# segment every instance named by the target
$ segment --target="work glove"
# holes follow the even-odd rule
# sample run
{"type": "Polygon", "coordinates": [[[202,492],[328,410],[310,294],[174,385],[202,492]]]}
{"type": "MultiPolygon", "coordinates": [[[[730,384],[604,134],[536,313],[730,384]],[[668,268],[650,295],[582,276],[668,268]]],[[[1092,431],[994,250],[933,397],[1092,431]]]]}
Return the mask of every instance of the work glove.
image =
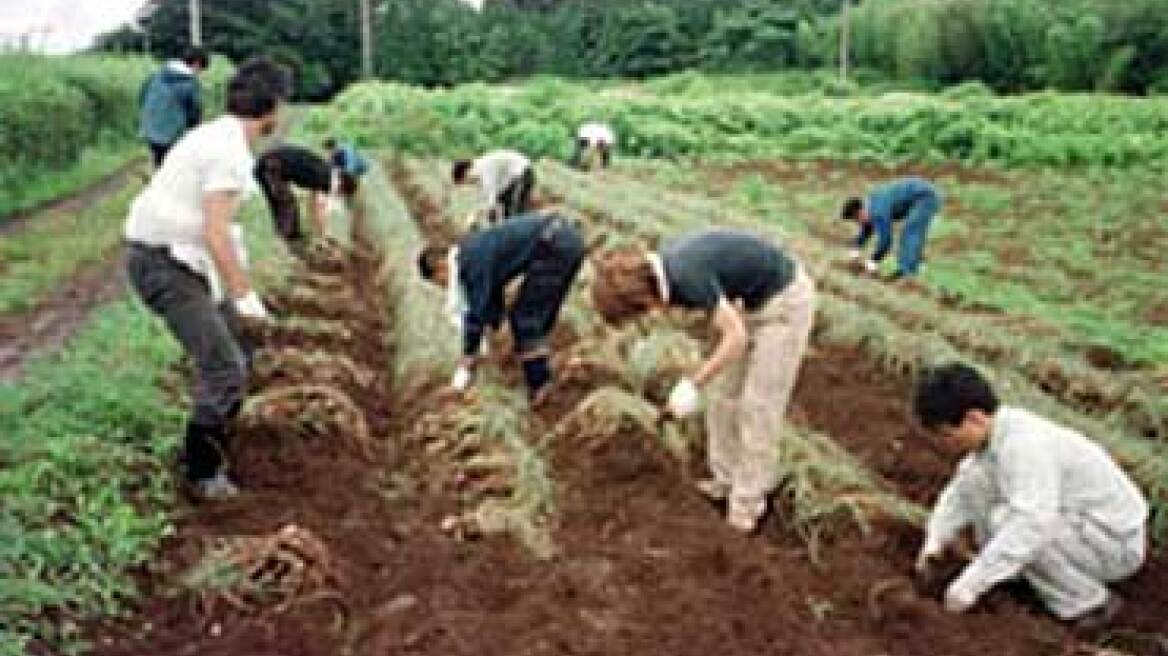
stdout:
{"type": "Polygon", "coordinates": [[[862,254],[860,249],[856,248],[853,248],[848,251],[848,255],[849,259],[853,261],[857,261],[861,258],[862,254]]]}
{"type": "Polygon", "coordinates": [[[683,377],[674,387],[668,399],[667,407],[671,414],[677,417],[684,417],[694,413],[698,409],[699,395],[698,389],[691,379],[683,377]]]}
{"type": "Polygon", "coordinates": [[[254,290],[250,290],[245,296],[234,299],[234,303],[235,311],[239,316],[254,319],[267,319],[269,315],[267,310],[259,296],[254,290]]]}
{"type": "Polygon", "coordinates": [[[956,614],[964,613],[974,606],[977,600],[976,594],[972,591],[965,588],[962,584],[961,578],[950,585],[945,594],[944,605],[946,611],[956,614]]]}
{"type": "Polygon", "coordinates": [[[914,569],[919,575],[928,572],[931,566],[936,560],[940,558],[944,551],[944,545],[930,539],[926,539],[916,558],[914,569]]]}
{"type": "Polygon", "coordinates": [[[876,274],[879,269],[878,265],[874,260],[868,259],[864,260],[862,265],[865,272],[869,274],[876,274]]]}
{"type": "Polygon", "coordinates": [[[472,373],[470,369],[464,365],[460,365],[456,370],[451,381],[451,388],[459,392],[465,391],[469,386],[472,379],[472,373]]]}

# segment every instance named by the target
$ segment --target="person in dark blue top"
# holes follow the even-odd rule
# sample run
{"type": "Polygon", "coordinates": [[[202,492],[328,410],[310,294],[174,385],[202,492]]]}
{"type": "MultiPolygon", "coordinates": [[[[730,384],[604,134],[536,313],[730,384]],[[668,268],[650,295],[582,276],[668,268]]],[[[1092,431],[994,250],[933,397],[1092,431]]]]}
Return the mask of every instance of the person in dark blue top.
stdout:
{"type": "Polygon", "coordinates": [[[553,214],[528,213],[469,234],[454,247],[428,246],[418,257],[420,276],[429,281],[449,288],[452,309],[460,319],[463,343],[463,357],[452,381],[452,388],[462,391],[470,384],[479,356],[484,335],[488,328],[498,329],[507,314],[530,397],[536,403],[542,401],[552,377],[547,340],[553,329],[561,307],[585,256],[585,242],[579,230],[566,218],[553,214]],[[517,297],[509,311],[505,303],[505,290],[509,282],[523,276],[517,297]]]}
{"type": "Polygon", "coordinates": [[[208,67],[208,53],[201,48],[192,46],[181,59],[169,60],[163,67],[144,82],[139,93],[139,134],[147,142],[155,168],[159,167],[166,155],[184,133],[200,123],[202,112],[200,89],[197,76],[208,67]]]}
{"type": "Polygon", "coordinates": [[[851,252],[852,259],[860,263],[867,272],[876,274],[879,263],[891,249],[893,238],[893,222],[903,221],[897,253],[897,269],[892,275],[892,279],[912,278],[917,275],[922,258],[923,247],[931,223],[941,206],[941,195],[933,184],[918,177],[906,177],[878,187],[864,199],[853,197],[846,200],[841,211],[841,219],[858,222],[860,227],[851,252]],[[862,250],[874,233],[877,238],[876,248],[870,258],[862,259],[862,250]]]}

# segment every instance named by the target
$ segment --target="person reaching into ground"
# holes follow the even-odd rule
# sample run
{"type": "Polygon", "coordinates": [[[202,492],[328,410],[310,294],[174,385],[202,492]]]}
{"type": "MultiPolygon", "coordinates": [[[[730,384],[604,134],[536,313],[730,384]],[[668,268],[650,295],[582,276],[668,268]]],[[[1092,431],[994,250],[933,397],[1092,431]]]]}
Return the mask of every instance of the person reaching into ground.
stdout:
{"type": "Polygon", "coordinates": [[[420,253],[418,260],[419,272],[424,279],[448,289],[448,307],[461,329],[463,357],[451,383],[453,389],[463,391],[472,383],[486,330],[500,328],[505,313],[508,317],[530,399],[536,404],[543,401],[552,379],[548,341],[563,303],[579,270],[585,254],[585,244],[579,229],[560,215],[531,213],[469,234],[453,247],[429,246],[420,253]],[[511,309],[505,307],[505,287],[521,275],[523,279],[511,309]]]}
{"type": "Polygon", "coordinates": [[[483,205],[478,212],[489,225],[530,211],[532,191],[535,183],[535,175],[530,160],[522,154],[513,150],[493,150],[473,160],[456,160],[452,167],[452,178],[455,184],[479,184],[483,198],[483,205]]]}
{"type": "Polygon", "coordinates": [[[925,242],[930,226],[942,203],[941,195],[934,185],[918,177],[908,177],[877,187],[864,199],[853,197],[846,199],[841,211],[841,219],[859,223],[859,231],[849,255],[852,261],[865,272],[876,276],[879,270],[879,264],[891,249],[893,242],[893,223],[903,221],[897,252],[897,269],[890,275],[889,280],[915,279],[919,271],[925,242]],[[863,257],[862,250],[875,233],[877,243],[874,251],[868,259],[863,257]]]}
{"type": "Polygon", "coordinates": [[[166,155],[182,135],[200,122],[202,111],[199,82],[197,76],[208,67],[208,55],[202,48],[194,47],[186,52],[182,59],[171,60],[144,82],[139,94],[139,113],[140,135],[147,143],[155,168],[159,167],[166,155]]]}
{"type": "Polygon", "coordinates": [[[615,145],[615,136],[612,130],[608,125],[597,122],[590,122],[584,124],[578,129],[574,152],[570,164],[575,167],[583,169],[590,168],[593,158],[599,158],[602,168],[607,168],[610,164],[612,151],[615,145]]]}
{"type": "Polygon", "coordinates": [[[292,145],[279,145],[259,156],[255,169],[255,176],[267,200],[278,234],[291,244],[300,245],[306,239],[300,224],[299,207],[292,189],[298,187],[309,192],[309,214],[317,237],[324,237],[327,233],[326,215],[331,205],[342,201],[352,214],[354,229],[363,217],[363,204],[359,194],[360,178],[367,169],[367,165],[356,151],[340,156],[336,153],[335,142],[325,143],[329,159],[322,158],[308,149],[292,145]]]}
{"type": "Polygon", "coordinates": [[[941,493],[933,509],[917,563],[918,573],[927,578],[933,565],[966,526],[972,527],[980,551],[945,592],[945,607],[952,612],[967,612],[992,586],[1017,576],[1027,580],[1052,614],[1066,620],[1078,619],[1083,627],[1095,628],[1109,621],[1119,609],[1119,601],[1106,584],[1131,576],[1144,563],[1148,506],[1140,491],[1102,448],[1079,433],[1020,408],[1002,405],[986,379],[973,368],[957,362],[926,371],[916,387],[914,410],[921,423],[938,434],[944,447],[963,456],[955,475],[941,493]]]}
{"type": "Polygon", "coordinates": [[[127,270],[134,290],[147,307],[160,316],[195,364],[196,374],[192,392],[194,408],[187,425],[181,461],[183,472],[194,496],[200,499],[219,499],[234,496],[238,490],[227,474],[226,454],[229,425],[242,407],[249,358],[247,346],[238,332],[240,318],[262,319],[268,315],[246,272],[246,256],[235,217],[243,197],[250,188],[254,164],[250,148],[275,130],[280,107],[289,94],[288,71],[266,59],[255,59],[241,64],[228,84],[225,115],[189,131],[175,145],[145,189],[134,200],[123,232],[127,243],[127,270]]]}
{"type": "Polygon", "coordinates": [[[713,478],[699,483],[699,489],[712,498],[727,501],[727,522],[743,532],[753,531],[766,510],[767,498],[777,483],[778,445],[783,418],[812,329],[816,303],[814,284],[802,265],[777,245],[748,233],[719,229],[693,233],[666,244],[660,251],[647,253],[634,248],[613,249],[595,258],[594,306],[610,323],[619,323],[650,311],[672,307],[706,311],[720,336],[716,349],[693,374],[677,383],[668,399],[667,412],[678,417],[698,410],[700,391],[711,386],[706,410],[707,460],[713,478]]]}

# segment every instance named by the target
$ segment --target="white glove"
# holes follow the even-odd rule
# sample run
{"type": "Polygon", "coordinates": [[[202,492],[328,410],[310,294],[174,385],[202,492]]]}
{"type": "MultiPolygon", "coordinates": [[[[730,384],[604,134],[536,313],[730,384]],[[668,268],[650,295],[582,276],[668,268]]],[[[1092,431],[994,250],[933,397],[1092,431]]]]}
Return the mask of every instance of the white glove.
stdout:
{"type": "Polygon", "coordinates": [[[699,393],[695,385],[691,379],[687,378],[682,378],[675,386],[672,391],[668,400],[668,408],[672,414],[678,417],[684,417],[694,413],[698,409],[699,393]]]}
{"type": "Polygon", "coordinates": [[[977,600],[977,596],[971,591],[966,589],[961,584],[961,580],[959,579],[949,586],[945,594],[944,607],[948,612],[956,614],[964,613],[974,606],[977,600]]]}
{"type": "Polygon", "coordinates": [[[472,376],[470,371],[467,367],[460,365],[455,372],[451,381],[451,387],[456,391],[461,392],[467,389],[471,381],[472,376]]]}
{"type": "Polygon", "coordinates": [[[862,254],[860,249],[856,248],[851,248],[848,252],[849,259],[854,261],[860,259],[862,254]]]}
{"type": "Polygon", "coordinates": [[[240,316],[257,319],[265,319],[269,317],[267,310],[259,296],[253,289],[243,297],[234,299],[235,310],[240,316]]]}
{"type": "Polygon", "coordinates": [[[930,561],[940,556],[944,550],[944,546],[927,539],[924,545],[919,552],[915,564],[915,570],[919,573],[923,573],[928,567],[930,561]]]}
{"type": "Polygon", "coordinates": [[[877,263],[869,258],[868,260],[864,260],[863,264],[864,270],[868,273],[874,274],[877,273],[879,268],[877,263]]]}

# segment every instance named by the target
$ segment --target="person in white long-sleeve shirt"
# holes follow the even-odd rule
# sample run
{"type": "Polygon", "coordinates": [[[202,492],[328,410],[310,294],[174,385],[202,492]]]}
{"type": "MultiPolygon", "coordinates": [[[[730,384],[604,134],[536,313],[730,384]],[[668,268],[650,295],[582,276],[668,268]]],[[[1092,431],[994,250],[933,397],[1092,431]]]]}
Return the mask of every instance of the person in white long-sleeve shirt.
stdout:
{"type": "Polygon", "coordinates": [[[489,224],[531,211],[531,194],[536,180],[530,160],[525,155],[513,150],[502,149],[489,152],[473,160],[456,160],[452,167],[452,179],[455,184],[479,184],[482,193],[483,205],[480,212],[484,214],[489,224]]]}
{"type": "Polygon", "coordinates": [[[972,609],[980,597],[997,584],[1019,576],[1028,581],[1050,611],[1061,619],[1104,622],[1117,613],[1119,601],[1106,584],[1126,578],[1137,572],[1145,559],[1148,506],[1140,491],[1102,448],[1082,435],[1023,409],[1001,405],[989,383],[974,368],[956,362],[926,372],[916,389],[915,413],[924,426],[939,433],[946,448],[964,454],[956,473],[940,495],[928,522],[926,538],[917,561],[918,572],[927,570],[966,526],[972,526],[980,551],[947,589],[944,606],[953,613],[972,609]]]}

